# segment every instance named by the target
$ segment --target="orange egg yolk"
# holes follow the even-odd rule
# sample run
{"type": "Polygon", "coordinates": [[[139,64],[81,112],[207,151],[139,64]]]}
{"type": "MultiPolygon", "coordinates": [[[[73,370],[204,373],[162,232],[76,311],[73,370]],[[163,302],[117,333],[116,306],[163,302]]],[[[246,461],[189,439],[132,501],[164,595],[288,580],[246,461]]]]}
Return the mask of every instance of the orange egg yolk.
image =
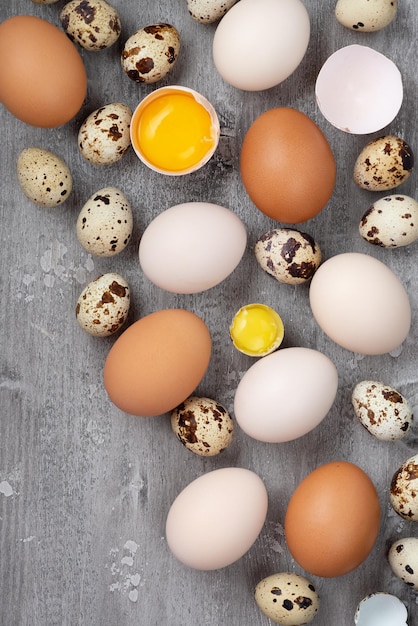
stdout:
{"type": "Polygon", "coordinates": [[[180,92],[160,96],[151,101],[144,109],[134,130],[134,140],[137,140],[139,149],[147,160],[156,168],[168,171],[183,171],[199,163],[213,147],[215,142],[215,134],[210,114],[191,94],[180,92]]]}

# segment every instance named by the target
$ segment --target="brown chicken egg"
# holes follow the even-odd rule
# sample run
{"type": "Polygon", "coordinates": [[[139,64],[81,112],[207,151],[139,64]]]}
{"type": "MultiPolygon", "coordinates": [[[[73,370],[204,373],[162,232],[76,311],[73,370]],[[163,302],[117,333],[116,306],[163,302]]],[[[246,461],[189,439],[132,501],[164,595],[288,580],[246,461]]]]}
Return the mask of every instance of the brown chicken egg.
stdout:
{"type": "Polygon", "coordinates": [[[111,348],[106,360],[104,370],[104,384],[110,400],[120,409],[127,413],[143,417],[160,415],[170,411],[183,402],[194,390],[203,378],[209,363],[211,351],[211,339],[208,328],[202,319],[192,312],[182,309],[165,309],[150,314],[138,320],[122,333],[111,348]]]}
{"type": "Polygon", "coordinates": [[[264,112],[253,122],[245,135],[241,150],[240,163],[241,177],[245,188],[252,201],[260,211],[275,220],[287,224],[295,224],[309,220],[319,213],[328,202],[333,192],[336,175],[336,164],[330,145],[320,129],[307,115],[293,108],[279,107],[264,112]]]}
{"type": "Polygon", "coordinates": [[[87,78],[83,60],[73,44],[64,33],[51,23],[41,18],[25,15],[18,15],[5,20],[0,26],[0,101],[15,117],[32,126],[51,128],[63,125],[75,116],[82,106],[86,94],[87,78]]]}

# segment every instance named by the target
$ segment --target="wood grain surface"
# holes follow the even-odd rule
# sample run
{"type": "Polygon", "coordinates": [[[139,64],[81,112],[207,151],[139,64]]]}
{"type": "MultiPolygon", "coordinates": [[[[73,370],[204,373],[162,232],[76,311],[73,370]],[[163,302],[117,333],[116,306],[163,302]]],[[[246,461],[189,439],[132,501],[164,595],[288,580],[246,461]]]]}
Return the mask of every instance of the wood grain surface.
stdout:
{"type": "MultiPolygon", "coordinates": [[[[408,607],[410,626],[418,623],[418,595],[394,576],[385,557],[392,540],[418,535],[417,524],[403,521],[390,507],[388,489],[393,472],[418,450],[416,427],[403,441],[389,443],[376,440],[355,419],[350,399],[354,384],[368,378],[386,381],[407,396],[416,410],[418,402],[417,340],[418,336],[418,244],[392,250],[373,247],[360,238],[357,224],[370,202],[370,193],[357,188],[352,179],[353,163],[369,137],[349,135],[332,127],[320,114],[314,96],[315,79],[325,59],[341,46],[361,42],[389,56],[403,73],[404,101],[399,114],[386,130],[417,148],[417,42],[418,8],[415,0],[400,0],[397,17],[386,29],[368,35],[343,28],[334,17],[335,0],[305,0],[312,27],[309,49],[297,71],[282,84],[265,92],[242,92],[226,84],[213,67],[211,44],[216,25],[200,25],[189,17],[186,0],[112,0],[124,25],[120,39],[112,48],[96,53],[81,52],[88,72],[88,94],[80,113],[66,125],[54,130],[29,127],[0,106],[1,305],[0,310],[0,625],[7,626],[266,626],[269,622],[254,603],[253,592],[258,580],[281,570],[305,574],[287,550],[282,526],[288,500],[299,482],[318,465],[341,458],[357,464],[369,474],[378,490],[382,509],[382,524],[378,540],[369,558],[352,573],[332,580],[311,576],[322,600],[315,626],[351,626],[358,601],[368,594],[381,590],[397,595],[408,607]],[[306,346],[325,352],[337,365],[340,380],[336,400],[327,417],[314,431],[295,441],[271,445],[252,440],[238,429],[233,444],[219,456],[205,459],[192,454],[175,439],[167,415],[146,419],[126,415],[110,403],[102,383],[104,361],[115,337],[100,339],[87,335],[75,321],[75,302],[86,284],[107,270],[121,273],[132,286],[132,306],[128,323],[160,308],[180,306],[198,313],[208,325],[214,342],[210,367],[197,392],[216,399],[232,411],[235,387],[253,361],[232,348],[228,332],[229,321],[240,305],[260,300],[278,310],[285,324],[285,346],[306,346]],[[320,126],[331,145],[337,161],[337,185],[326,210],[302,226],[320,243],[325,259],[344,251],[365,252],[387,263],[404,282],[413,310],[412,329],[399,354],[361,357],[335,345],[317,326],[310,311],[307,286],[280,285],[258,267],[252,249],[257,238],[276,224],[256,210],[243,189],[239,173],[239,151],[245,132],[255,117],[270,107],[292,106],[309,115],[320,126]],[[202,92],[214,105],[221,121],[221,139],[217,153],[201,171],[185,177],[164,177],[143,167],[131,148],[119,163],[102,167],[90,165],[78,152],[76,132],[91,111],[108,102],[124,102],[132,108],[155,87],[132,83],[121,71],[120,54],[124,41],[141,26],[163,21],[177,26],[183,46],[174,70],[160,84],[183,84],[202,92]],[[219,571],[201,572],[188,569],[171,556],[164,537],[165,517],[174,498],[191,480],[214,468],[236,466],[253,469],[265,482],[269,495],[269,512],[261,534],[249,552],[236,563],[219,571]],[[154,287],[141,273],[137,256],[140,234],[155,215],[176,203],[193,200],[216,202],[239,214],[248,231],[248,248],[240,265],[227,280],[206,292],[192,296],[171,294],[154,287]],[[75,225],[78,213],[89,195],[107,185],[120,187],[133,204],[135,225],[133,240],[122,254],[110,259],[89,256],[77,241],[75,225]],[[74,177],[74,193],[61,208],[43,209],[26,199],[16,181],[16,162],[20,151],[29,146],[41,146],[59,154],[68,164],[74,177]]],[[[27,0],[1,0],[0,21],[14,14],[35,14],[57,25],[64,1],[45,6],[27,0]]],[[[415,171],[401,189],[403,194],[417,196],[415,171]]]]}

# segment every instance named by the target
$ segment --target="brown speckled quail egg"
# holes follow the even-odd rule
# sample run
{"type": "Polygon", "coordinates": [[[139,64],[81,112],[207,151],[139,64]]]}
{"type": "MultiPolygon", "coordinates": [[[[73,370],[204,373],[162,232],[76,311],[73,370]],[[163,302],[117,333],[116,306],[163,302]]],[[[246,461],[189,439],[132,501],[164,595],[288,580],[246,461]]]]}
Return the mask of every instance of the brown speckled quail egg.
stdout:
{"type": "Polygon", "coordinates": [[[408,196],[399,194],[382,197],[370,206],[363,216],[360,222],[359,229],[360,235],[367,241],[372,244],[386,248],[391,248],[409,245],[418,239],[418,202],[414,199],[408,196]]]}
{"type": "Polygon", "coordinates": [[[187,0],[187,8],[192,18],[196,21],[207,24],[212,23],[220,19],[238,0],[187,0]]]}
{"type": "Polygon", "coordinates": [[[131,144],[130,137],[130,127],[132,115],[132,110],[126,105],[122,103],[110,103],[92,112],[85,120],[80,127],[78,135],[78,143],[80,151],[83,157],[90,162],[97,165],[107,165],[112,164],[120,160],[126,152],[131,144]]]}
{"type": "Polygon", "coordinates": [[[412,426],[413,418],[412,407],[406,398],[395,389],[381,382],[368,380],[359,382],[354,388],[352,394],[352,402],[355,413],[363,426],[378,439],[385,441],[391,441],[403,438],[412,426]]]}
{"type": "Polygon", "coordinates": [[[71,193],[73,185],[73,181],[71,173],[66,163],[60,157],[46,149],[31,147],[23,150],[20,154],[17,161],[17,171],[18,181],[24,194],[34,203],[44,207],[55,207],[61,204],[68,198],[71,193]]]}
{"type": "Polygon", "coordinates": [[[130,79],[136,82],[154,83],[164,78],[174,66],[177,60],[180,49],[180,35],[174,26],[164,23],[159,23],[152,25],[145,26],[129,37],[124,46],[121,56],[122,68],[130,79]]]}
{"type": "Polygon", "coordinates": [[[394,574],[406,584],[413,589],[418,590],[418,537],[407,537],[396,541],[391,546],[388,552],[388,560],[394,574]]]}
{"type": "Polygon", "coordinates": [[[398,0],[338,0],[335,9],[335,14],[336,18],[340,24],[349,29],[361,32],[371,32],[381,30],[390,24],[396,16],[398,0]]]}
{"type": "Polygon", "coordinates": [[[218,454],[231,444],[234,434],[234,423],[229,413],[221,404],[210,398],[191,396],[171,412],[171,425],[174,432],[183,445],[191,451],[200,456],[213,456],[218,454]]]}
{"type": "Polygon", "coordinates": [[[393,475],[390,486],[390,502],[396,513],[406,520],[418,522],[418,454],[406,460],[393,475]]]}
{"type": "Polygon", "coordinates": [[[72,0],[62,7],[60,15],[60,20],[63,28],[69,38],[83,48],[90,51],[97,51],[110,47],[116,42],[120,35],[121,31],[121,23],[119,15],[114,7],[104,0],[72,0]]]}
{"type": "Polygon", "coordinates": [[[96,279],[88,284],[80,295],[76,305],[76,317],[77,321],[83,330],[92,335],[100,337],[106,337],[111,335],[118,331],[125,323],[129,312],[130,300],[130,292],[128,283],[123,277],[116,273],[107,273],[100,276],[96,279]]]}
{"type": "Polygon", "coordinates": [[[133,227],[133,217],[131,205],[122,191],[114,187],[107,187],[101,189],[92,195],[83,206],[78,216],[76,227],[78,240],[86,251],[96,256],[109,257],[118,254],[124,250],[131,238],[133,227]]]}
{"type": "Polygon", "coordinates": [[[408,179],[414,166],[414,156],[411,147],[400,137],[388,135],[372,140],[362,149],[355,162],[353,175],[355,183],[361,188],[372,191],[386,191],[396,188],[408,179]]]}
{"type": "Polygon", "coordinates": [[[313,584],[303,576],[288,572],[284,572],[271,575],[260,581],[255,588],[255,600],[260,610],[275,623],[285,626],[302,626],[312,621],[318,613],[320,602],[319,596],[313,584]]]}
{"type": "Polygon", "coordinates": [[[262,269],[282,283],[293,284],[299,284],[309,281],[321,263],[322,255],[319,246],[309,234],[294,229],[280,228],[271,230],[262,235],[257,241],[254,248],[256,259],[262,269]]]}

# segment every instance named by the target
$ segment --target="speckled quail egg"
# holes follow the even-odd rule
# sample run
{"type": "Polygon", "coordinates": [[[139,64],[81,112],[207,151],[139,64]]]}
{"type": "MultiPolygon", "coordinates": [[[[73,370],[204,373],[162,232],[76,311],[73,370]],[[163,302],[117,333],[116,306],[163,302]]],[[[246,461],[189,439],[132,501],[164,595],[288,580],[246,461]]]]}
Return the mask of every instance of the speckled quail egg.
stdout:
{"type": "Polygon", "coordinates": [[[344,27],[361,32],[371,32],[381,30],[390,24],[396,16],[398,0],[338,0],[335,9],[335,14],[336,18],[344,27]]]}
{"type": "Polygon", "coordinates": [[[80,152],[85,159],[94,164],[101,165],[107,165],[112,164],[120,160],[126,152],[131,144],[130,135],[130,127],[132,115],[132,110],[126,105],[122,103],[110,103],[92,112],[85,120],[80,127],[78,135],[78,141],[80,152]]]}
{"type": "Polygon", "coordinates": [[[353,175],[355,183],[361,188],[372,191],[386,191],[396,188],[408,179],[414,166],[414,156],[411,147],[400,137],[388,135],[372,140],[362,149],[355,162],[353,175]]]}
{"type": "Polygon", "coordinates": [[[412,425],[413,419],[413,413],[411,405],[405,397],[393,388],[380,382],[367,380],[357,383],[352,392],[352,402],[355,413],[363,426],[379,440],[388,441],[398,440],[404,437],[412,425]]]}
{"type": "Polygon", "coordinates": [[[406,460],[394,474],[390,486],[390,502],[394,510],[403,518],[409,521],[418,522],[418,454],[406,460]]]}
{"type": "Polygon", "coordinates": [[[207,24],[212,23],[220,19],[238,0],[187,0],[187,8],[192,18],[196,21],[207,24]]]}
{"type": "Polygon", "coordinates": [[[109,257],[118,254],[124,250],[131,238],[133,227],[133,216],[130,203],[122,191],[114,187],[107,187],[101,189],[92,195],[83,206],[78,216],[76,227],[78,240],[86,251],[96,256],[109,257]]]}
{"type": "Polygon", "coordinates": [[[92,335],[100,337],[106,337],[111,335],[118,331],[125,323],[129,312],[130,300],[130,291],[128,283],[123,277],[116,273],[107,273],[100,276],[96,279],[88,284],[79,296],[76,306],[76,317],[77,321],[83,330],[92,335]]]}
{"type": "Polygon", "coordinates": [[[418,591],[418,537],[407,537],[396,541],[391,546],[388,552],[388,560],[394,574],[409,586],[418,591]]]}
{"type": "Polygon", "coordinates": [[[262,612],[274,622],[284,626],[301,626],[312,621],[318,613],[320,602],[319,596],[313,584],[303,576],[294,573],[284,572],[271,575],[260,581],[255,588],[255,601],[262,612]]]}
{"type": "Polygon", "coordinates": [[[177,60],[180,49],[180,35],[174,26],[164,23],[157,24],[145,26],[129,37],[124,46],[121,56],[122,68],[130,79],[136,82],[154,83],[164,78],[174,66],[177,60]]]}
{"type": "Polygon", "coordinates": [[[399,247],[409,245],[418,239],[418,202],[407,195],[397,195],[392,195],[381,198],[371,205],[364,214],[360,222],[359,229],[360,235],[367,241],[372,244],[387,248],[399,247]]]}
{"type": "Polygon", "coordinates": [[[44,207],[55,207],[61,204],[68,198],[71,193],[73,185],[73,179],[70,171],[66,163],[60,157],[46,149],[31,147],[21,151],[17,161],[17,173],[18,181],[23,192],[32,202],[44,207]]]}
{"type": "Polygon", "coordinates": [[[63,28],[69,38],[83,48],[90,51],[97,51],[110,47],[116,42],[120,35],[121,31],[121,23],[119,15],[114,7],[104,0],[72,0],[62,7],[60,15],[60,20],[63,28]]]}
{"type": "Polygon", "coordinates": [[[254,248],[256,259],[262,269],[282,283],[293,284],[299,284],[309,281],[321,263],[322,255],[319,246],[309,234],[294,229],[280,228],[271,230],[262,235],[257,241],[254,248]]]}
{"type": "Polygon", "coordinates": [[[220,453],[231,444],[234,434],[234,423],[229,413],[221,404],[210,398],[191,396],[171,412],[171,426],[178,439],[191,451],[200,456],[213,456],[220,453]]]}

